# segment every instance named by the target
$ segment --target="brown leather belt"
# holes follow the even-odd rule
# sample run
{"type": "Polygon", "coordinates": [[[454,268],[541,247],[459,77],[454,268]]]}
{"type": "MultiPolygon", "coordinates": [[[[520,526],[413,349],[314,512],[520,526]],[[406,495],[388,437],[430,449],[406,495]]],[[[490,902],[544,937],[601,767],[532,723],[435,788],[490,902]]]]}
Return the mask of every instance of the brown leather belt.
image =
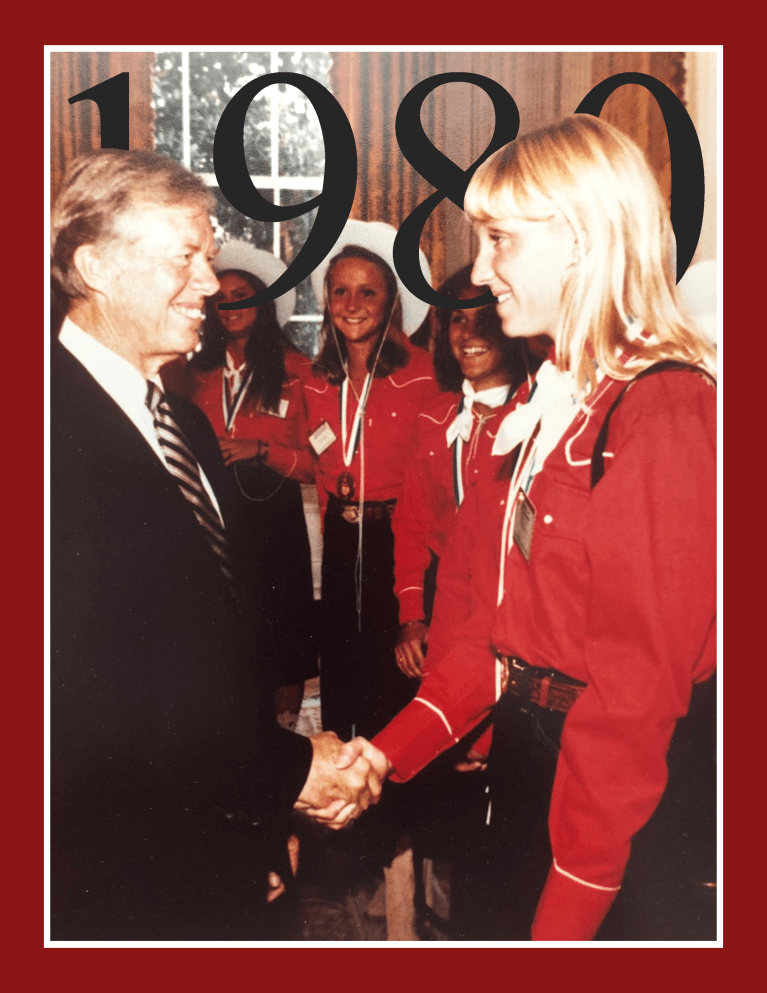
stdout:
{"type": "Polygon", "coordinates": [[[567,713],[586,687],[581,683],[553,670],[546,670],[530,666],[521,659],[496,653],[501,666],[501,693],[507,692],[542,708],[567,713]]]}
{"type": "MultiPolygon", "coordinates": [[[[367,501],[363,504],[362,515],[364,520],[373,520],[377,521],[388,520],[392,518],[397,499],[391,499],[386,501],[367,501]]],[[[358,502],[349,501],[343,502],[332,496],[328,504],[328,511],[332,514],[339,516],[349,523],[357,524],[360,517],[360,506],[358,502]]]]}

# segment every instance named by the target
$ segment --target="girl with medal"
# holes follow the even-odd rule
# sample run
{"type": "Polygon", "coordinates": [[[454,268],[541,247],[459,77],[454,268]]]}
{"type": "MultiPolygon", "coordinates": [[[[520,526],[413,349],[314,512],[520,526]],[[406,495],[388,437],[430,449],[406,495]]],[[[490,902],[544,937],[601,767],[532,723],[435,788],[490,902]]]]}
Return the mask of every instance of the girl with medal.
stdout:
{"type": "Polygon", "coordinates": [[[287,267],[273,255],[242,241],[227,241],[212,264],[221,285],[218,293],[208,301],[202,348],[183,369],[174,364],[170,376],[172,388],[193,400],[205,413],[216,431],[225,463],[230,468],[236,505],[232,549],[246,587],[246,607],[252,618],[260,663],[271,668],[278,718],[285,726],[294,727],[301,703],[304,681],[318,673],[310,550],[300,484],[313,482],[313,461],[306,442],[306,408],[298,370],[304,358],[287,340],[281,330],[294,311],[295,290],[261,306],[234,310],[218,310],[217,303],[244,300],[273,283],[287,267]]]}
{"type": "MultiPolygon", "coordinates": [[[[534,375],[552,343],[546,335],[529,342],[504,337],[494,304],[465,310],[435,309],[434,365],[437,384],[443,391],[418,417],[413,455],[408,464],[402,500],[398,504],[392,521],[395,538],[395,592],[399,601],[400,628],[396,651],[398,666],[409,678],[421,678],[425,645],[434,592],[436,566],[466,489],[474,487],[479,479],[497,469],[498,460],[490,456],[499,425],[515,406],[527,400],[534,375]]],[[[454,299],[472,299],[483,291],[471,283],[471,265],[450,276],[438,291],[454,299]]]]}
{"type": "MultiPolygon", "coordinates": [[[[333,730],[343,739],[376,731],[413,695],[406,678],[398,671],[393,654],[398,627],[397,602],[393,592],[393,541],[391,518],[402,488],[418,413],[436,392],[430,356],[410,346],[405,335],[420,325],[428,306],[410,293],[394,274],[392,252],[396,229],[381,222],[348,221],[328,259],[311,275],[316,297],[325,301],[320,354],[303,377],[319,497],[324,516],[322,583],[321,700],[323,730],[333,730]]],[[[421,256],[422,269],[428,274],[426,259],[421,256]]]]}
{"type": "Polygon", "coordinates": [[[715,936],[715,807],[716,417],[715,356],[677,300],[670,222],[665,202],[639,148],[614,126],[581,113],[509,143],[479,167],[468,187],[464,205],[480,241],[472,282],[491,288],[505,335],[518,339],[550,334],[556,354],[537,373],[535,394],[506,417],[494,446],[508,483],[503,490],[482,484],[467,495],[443,555],[429,643],[430,663],[416,698],[376,738],[395,780],[406,780],[493,714],[487,868],[476,880],[476,933],[464,937],[504,940],[713,940],[715,936]]]}

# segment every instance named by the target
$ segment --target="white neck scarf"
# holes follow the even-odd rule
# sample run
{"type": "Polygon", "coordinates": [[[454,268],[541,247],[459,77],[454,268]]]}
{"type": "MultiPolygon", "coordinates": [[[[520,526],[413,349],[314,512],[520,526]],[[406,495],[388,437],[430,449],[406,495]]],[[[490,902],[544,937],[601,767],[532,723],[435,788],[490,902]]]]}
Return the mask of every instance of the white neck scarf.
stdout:
{"type": "Polygon", "coordinates": [[[450,424],[446,433],[448,447],[452,446],[459,436],[466,444],[470,439],[472,427],[472,409],[475,402],[483,404],[491,408],[496,408],[505,404],[509,391],[509,384],[501,386],[475,391],[469,380],[464,379],[462,387],[464,397],[463,402],[463,408],[450,424]]]}
{"type": "Polygon", "coordinates": [[[224,369],[224,374],[230,382],[230,390],[232,397],[237,396],[241,387],[247,362],[243,362],[240,366],[235,366],[231,353],[227,349],[226,354],[226,365],[224,369]]]}
{"type": "Polygon", "coordinates": [[[541,424],[536,444],[536,457],[533,473],[540,471],[546,458],[557,444],[579,409],[578,392],[573,375],[569,372],[562,372],[548,359],[537,372],[535,390],[528,402],[515,408],[501,423],[492,450],[492,455],[505,455],[531,436],[537,424],[541,424]]]}

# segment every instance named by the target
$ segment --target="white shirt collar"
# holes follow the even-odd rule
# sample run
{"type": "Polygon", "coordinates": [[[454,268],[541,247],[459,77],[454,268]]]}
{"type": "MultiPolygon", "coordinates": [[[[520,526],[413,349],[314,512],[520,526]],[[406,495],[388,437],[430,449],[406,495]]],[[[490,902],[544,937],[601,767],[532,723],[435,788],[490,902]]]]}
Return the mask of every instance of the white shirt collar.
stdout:
{"type": "Polygon", "coordinates": [[[554,448],[575,416],[579,407],[578,392],[574,378],[569,372],[559,371],[551,361],[547,360],[541,366],[536,376],[536,389],[527,403],[516,407],[501,423],[492,450],[492,455],[504,455],[531,436],[537,424],[542,422],[538,438],[538,455],[535,465],[535,472],[540,471],[547,456],[554,448]]]}
{"type": "MultiPolygon", "coordinates": [[[[167,464],[155,431],[153,417],[146,404],[147,380],[132,364],[86,332],[67,317],[64,321],[58,339],[86,369],[121,409],[139,431],[167,470],[167,464]]],[[[220,511],[216,496],[204,472],[200,466],[201,479],[220,517],[220,511]]],[[[158,374],[149,378],[162,390],[162,381],[158,374]]]]}
{"type": "MultiPolygon", "coordinates": [[[[58,339],[86,369],[141,433],[156,455],[165,464],[164,456],[156,436],[152,415],[146,405],[147,380],[132,364],[82,329],[68,317],[64,320],[58,339]]],[[[155,375],[151,380],[162,389],[162,381],[155,375]]]]}
{"type": "MultiPolygon", "coordinates": [[[[99,384],[133,420],[130,411],[145,405],[147,389],[147,380],[130,362],[106,346],[66,317],[59,335],[59,340],[82,364],[99,384]]],[[[162,389],[162,383],[159,376],[153,376],[152,381],[162,389]]]]}

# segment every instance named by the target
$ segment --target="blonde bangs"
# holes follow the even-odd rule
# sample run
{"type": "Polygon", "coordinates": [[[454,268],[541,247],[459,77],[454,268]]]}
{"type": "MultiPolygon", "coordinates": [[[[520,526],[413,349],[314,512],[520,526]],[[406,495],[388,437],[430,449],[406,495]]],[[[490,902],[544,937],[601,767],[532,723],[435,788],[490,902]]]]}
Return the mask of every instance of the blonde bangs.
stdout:
{"type": "Polygon", "coordinates": [[[467,188],[464,203],[464,210],[471,220],[483,222],[511,217],[530,220],[543,219],[552,214],[552,203],[549,197],[543,194],[542,188],[531,173],[529,156],[519,138],[494,153],[478,168],[467,188]]]}

